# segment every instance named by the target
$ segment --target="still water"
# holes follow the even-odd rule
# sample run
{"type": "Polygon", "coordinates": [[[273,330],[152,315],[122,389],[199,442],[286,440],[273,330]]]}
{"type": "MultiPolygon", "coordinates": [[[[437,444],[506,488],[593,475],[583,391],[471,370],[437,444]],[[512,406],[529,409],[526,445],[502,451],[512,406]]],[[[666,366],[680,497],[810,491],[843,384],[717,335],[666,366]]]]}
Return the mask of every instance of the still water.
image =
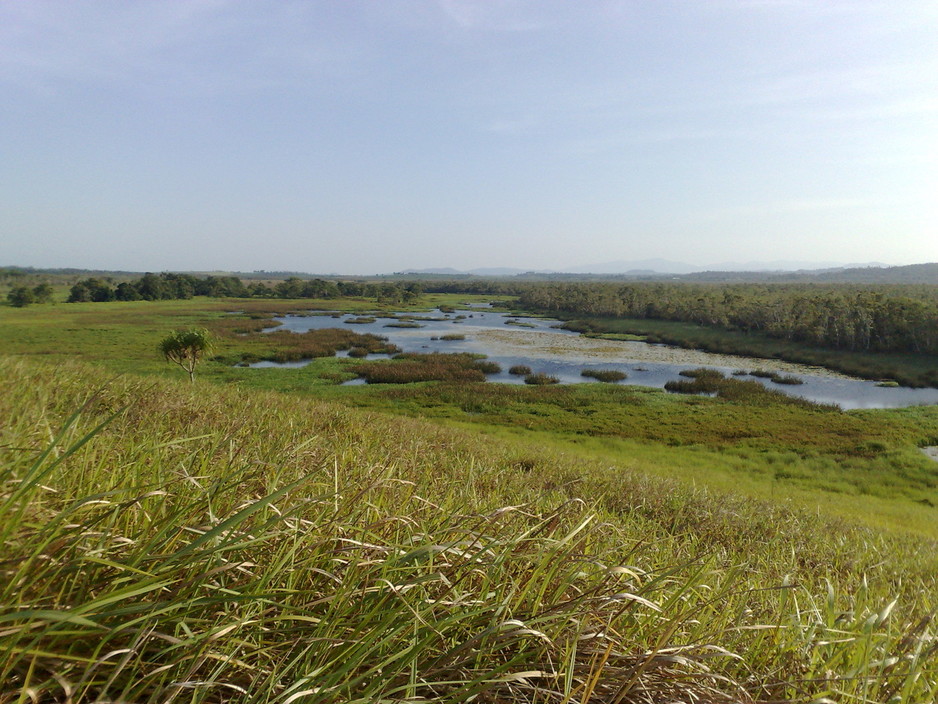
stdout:
{"type": "MultiPolygon", "coordinates": [[[[482,354],[502,366],[503,372],[486,376],[489,382],[523,383],[523,377],[509,374],[507,369],[514,365],[526,365],[534,371],[556,376],[563,383],[600,383],[580,375],[584,369],[621,370],[629,377],[620,383],[662,388],[667,381],[681,379],[679,371],[707,366],[740,379],[754,379],[771,388],[816,402],[835,404],[845,409],[899,407],[938,404],[938,389],[880,388],[875,382],[845,377],[816,368],[770,360],[734,357],[641,342],[624,342],[586,339],[576,333],[560,329],[558,320],[512,316],[478,307],[451,313],[436,310],[419,314],[400,313],[390,317],[375,317],[374,322],[348,323],[366,316],[360,314],[290,315],[276,319],[282,324],[274,329],[298,332],[335,327],[345,327],[360,333],[371,333],[383,336],[406,352],[465,352],[482,354]],[[759,369],[773,370],[802,379],[802,385],[782,385],[745,373],[759,369]],[[443,335],[465,335],[465,340],[440,340],[443,335]],[[395,327],[403,323],[421,327],[395,327]]],[[[275,363],[259,362],[254,367],[299,367],[308,362],[275,363]]],[[[384,355],[370,355],[367,359],[377,359],[384,355]]]]}

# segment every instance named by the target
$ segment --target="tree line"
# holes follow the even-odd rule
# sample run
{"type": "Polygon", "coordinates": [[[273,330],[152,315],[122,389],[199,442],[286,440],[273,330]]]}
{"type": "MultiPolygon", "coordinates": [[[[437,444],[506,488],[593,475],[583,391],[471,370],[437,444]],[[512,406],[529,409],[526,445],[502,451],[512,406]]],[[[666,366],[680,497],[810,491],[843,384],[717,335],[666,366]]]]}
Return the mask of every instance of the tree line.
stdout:
{"type": "Polygon", "coordinates": [[[13,307],[23,307],[35,303],[44,303],[51,302],[54,292],[53,287],[47,283],[42,283],[35,286],[15,286],[7,293],[7,300],[13,307]]]}
{"type": "Polygon", "coordinates": [[[222,297],[299,299],[303,298],[332,299],[342,297],[360,297],[373,298],[380,302],[407,302],[422,294],[421,284],[412,282],[379,282],[337,281],[292,277],[272,285],[257,281],[247,286],[240,278],[233,276],[198,276],[165,272],[160,274],[147,273],[139,279],[114,284],[106,279],[92,277],[80,280],[71,287],[67,302],[92,302],[189,299],[195,296],[222,297]]]}
{"type": "Polygon", "coordinates": [[[530,310],[570,315],[679,321],[751,333],[761,333],[771,337],[834,350],[908,352],[938,354],[938,286],[772,285],[747,284],[723,285],[647,283],[637,284],[570,284],[527,285],[519,294],[519,305],[530,310]]]}

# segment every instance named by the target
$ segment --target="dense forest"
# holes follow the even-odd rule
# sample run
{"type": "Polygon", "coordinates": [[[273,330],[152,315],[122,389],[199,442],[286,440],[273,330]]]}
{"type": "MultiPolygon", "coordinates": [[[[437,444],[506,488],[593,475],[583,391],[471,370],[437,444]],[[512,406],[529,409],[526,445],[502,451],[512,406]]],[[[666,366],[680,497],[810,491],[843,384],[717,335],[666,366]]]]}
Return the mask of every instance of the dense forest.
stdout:
{"type": "Polygon", "coordinates": [[[759,332],[775,338],[838,350],[886,352],[890,351],[938,354],[938,288],[929,286],[778,285],[745,284],[725,285],[681,284],[572,284],[531,284],[519,293],[519,303],[527,309],[559,314],[680,321],[747,332],[759,332]]]}

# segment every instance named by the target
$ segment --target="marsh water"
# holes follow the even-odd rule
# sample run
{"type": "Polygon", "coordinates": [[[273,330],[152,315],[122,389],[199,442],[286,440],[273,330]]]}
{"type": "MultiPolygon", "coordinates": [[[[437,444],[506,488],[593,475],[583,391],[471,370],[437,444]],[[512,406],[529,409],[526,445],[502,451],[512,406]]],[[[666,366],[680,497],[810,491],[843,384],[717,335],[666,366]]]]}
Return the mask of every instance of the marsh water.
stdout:
{"type": "MultiPolygon", "coordinates": [[[[679,371],[702,367],[712,368],[741,379],[754,379],[771,388],[816,402],[835,404],[844,409],[899,407],[938,404],[938,389],[883,388],[874,382],[847,377],[818,368],[777,361],[714,354],[637,341],[614,341],[584,338],[577,333],[561,329],[559,320],[513,316],[485,308],[477,307],[450,313],[435,310],[420,314],[400,313],[382,317],[374,316],[374,322],[354,322],[368,319],[361,314],[322,313],[284,316],[276,319],[281,325],[274,329],[300,333],[315,329],[340,327],[383,336],[406,352],[464,352],[485,355],[502,366],[502,373],[486,375],[489,382],[523,383],[523,377],[507,373],[510,366],[521,365],[556,377],[563,383],[600,383],[580,375],[584,369],[617,370],[627,373],[627,379],[618,383],[662,388],[668,381],[682,378],[679,371]],[[800,385],[779,384],[750,374],[754,370],[776,371],[802,380],[800,385]],[[440,339],[451,335],[465,335],[464,339],[440,339]]],[[[277,363],[259,362],[252,367],[301,366],[309,362],[277,363]]],[[[368,359],[377,359],[387,355],[369,355],[368,359]]]]}

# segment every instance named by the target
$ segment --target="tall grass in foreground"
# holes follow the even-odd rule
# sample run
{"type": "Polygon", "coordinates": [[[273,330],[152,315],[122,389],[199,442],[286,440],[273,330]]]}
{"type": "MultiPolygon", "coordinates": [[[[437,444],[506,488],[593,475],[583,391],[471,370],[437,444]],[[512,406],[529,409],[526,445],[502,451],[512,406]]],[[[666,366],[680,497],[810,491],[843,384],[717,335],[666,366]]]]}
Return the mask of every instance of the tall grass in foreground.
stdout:
{"type": "Polygon", "coordinates": [[[231,702],[523,701],[528,702],[731,702],[799,700],[929,702],[938,695],[936,641],[929,617],[935,604],[935,573],[922,552],[936,546],[908,539],[886,539],[769,505],[713,497],[520,445],[500,445],[475,435],[280,396],[159,381],[109,380],[87,366],[58,367],[0,359],[0,701],[231,702]]]}

